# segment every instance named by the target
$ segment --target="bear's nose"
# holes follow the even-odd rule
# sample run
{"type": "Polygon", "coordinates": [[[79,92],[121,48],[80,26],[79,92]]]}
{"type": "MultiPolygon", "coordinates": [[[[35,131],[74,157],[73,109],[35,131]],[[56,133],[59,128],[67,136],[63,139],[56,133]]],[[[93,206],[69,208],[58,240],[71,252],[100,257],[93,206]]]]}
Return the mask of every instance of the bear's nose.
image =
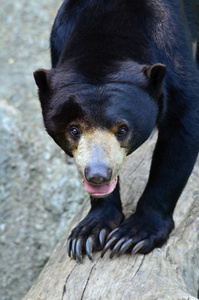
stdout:
{"type": "Polygon", "coordinates": [[[95,165],[91,165],[86,167],[85,170],[85,179],[86,179],[88,183],[95,185],[100,185],[108,183],[111,180],[112,172],[111,168],[108,167],[104,165],[100,165],[96,164],[95,165]]]}

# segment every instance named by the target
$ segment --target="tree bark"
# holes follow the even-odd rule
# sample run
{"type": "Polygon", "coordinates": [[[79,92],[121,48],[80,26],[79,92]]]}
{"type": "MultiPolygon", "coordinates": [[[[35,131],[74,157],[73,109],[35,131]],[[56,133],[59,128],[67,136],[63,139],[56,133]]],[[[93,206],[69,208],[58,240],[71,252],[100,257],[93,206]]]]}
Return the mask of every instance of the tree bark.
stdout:
{"type": "MultiPolygon", "coordinates": [[[[89,200],[85,202],[81,211],[76,216],[52,254],[50,259],[24,300],[84,300],[100,300],[105,299],[116,300],[169,299],[173,300],[180,299],[198,299],[199,281],[199,160],[195,167],[187,185],[177,204],[174,215],[175,225],[175,229],[172,233],[166,245],[160,249],[156,249],[147,255],[125,255],[111,259],[107,252],[104,258],[100,258],[100,253],[93,254],[93,262],[84,256],[83,263],[78,263],[67,256],[66,248],[67,238],[71,230],[86,214],[89,208],[89,200]]],[[[146,143],[127,159],[121,175],[121,192],[124,211],[126,216],[132,213],[147,181],[151,158],[156,138],[156,133],[146,143]]]]}

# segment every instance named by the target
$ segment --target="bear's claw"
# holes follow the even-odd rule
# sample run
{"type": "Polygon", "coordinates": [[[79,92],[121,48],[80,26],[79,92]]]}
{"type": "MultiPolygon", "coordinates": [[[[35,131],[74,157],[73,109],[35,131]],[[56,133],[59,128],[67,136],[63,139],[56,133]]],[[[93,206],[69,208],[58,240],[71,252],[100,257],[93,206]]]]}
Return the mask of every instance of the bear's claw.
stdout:
{"type": "Polygon", "coordinates": [[[101,209],[101,208],[91,211],[72,231],[68,239],[67,244],[67,249],[68,255],[79,262],[82,262],[83,256],[87,255],[90,260],[92,260],[92,253],[96,251],[103,250],[107,241],[107,237],[110,238],[110,231],[113,235],[116,231],[115,232],[114,228],[120,225],[124,217],[121,211],[114,207],[111,211],[107,210],[105,214],[101,209]]]}
{"type": "Polygon", "coordinates": [[[74,252],[73,254],[73,257],[78,258],[76,259],[80,262],[82,262],[82,251],[83,243],[82,239],[78,239],[76,245],[75,249],[76,253],[76,256],[74,252]]]}
{"type": "MultiPolygon", "coordinates": [[[[131,239],[130,239],[126,241],[124,240],[124,242],[120,249],[119,248],[118,257],[126,252],[133,244],[133,240],[131,239]]],[[[125,238],[121,239],[123,240],[125,238]]],[[[112,254],[112,251],[111,252],[112,254]]]]}
{"type": "Polygon", "coordinates": [[[100,246],[103,248],[105,245],[106,238],[107,234],[107,230],[103,229],[102,229],[99,234],[99,238],[100,246]]]}
{"type": "Polygon", "coordinates": [[[69,257],[71,257],[71,251],[72,243],[72,239],[68,239],[67,244],[67,252],[69,257]]]}
{"type": "Polygon", "coordinates": [[[117,237],[114,237],[110,239],[106,244],[104,248],[101,253],[101,259],[107,251],[109,249],[110,249],[113,244],[115,244],[115,242],[117,239],[117,237]]]}
{"type": "MultiPolygon", "coordinates": [[[[82,262],[82,258],[83,246],[83,241],[80,237],[80,239],[76,239],[72,240],[73,239],[68,239],[67,244],[67,252],[70,258],[72,254],[72,257],[73,259],[78,261],[81,262],[82,262]]],[[[89,258],[92,260],[92,254],[91,256],[92,250],[92,237],[90,241],[88,237],[86,244],[86,252],[89,258]]]]}
{"type": "MultiPolygon", "coordinates": [[[[126,238],[122,238],[117,241],[116,242],[117,238],[115,237],[112,238],[107,242],[104,248],[101,253],[101,257],[103,257],[108,250],[115,244],[115,245],[111,251],[110,256],[110,258],[114,258],[112,257],[117,254],[118,257],[123,254],[132,246],[134,242],[133,239],[126,240],[126,238]]],[[[136,253],[144,247],[146,240],[143,240],[139,242],[132,248],[131,254],[135,254],[136,253]]]]}
{"type": "MultiPolygon", "coordinates": [[[[93,260],[92,255],[93,250],[95,241],[93,237],[89,236],[91,237],[88,237],[84,245],[84,241],[83,238],[78,238],[80,239],[74,238],[75,239],[70,238],[68,239],[67,244],[67,252],[69,257],[71,257],[79,262],[82,262],[83,254],[86,253],[89,259],[92,260],[93,260]]],[[[102,250],[105,244],[107,235],[108,235],[109,231],[105,229],[102,229],[99,233],[99,242],[102,250]]]]}
{"type": "Polygon", "coordinates": [[[111,258],[116,254],[117,254],[125,240],[125,238],[123,238],[119,240],[116,244],[112,250],[110,254],[110,258],[111,258]]]}
{"type": "Polygon", "coordinates": [[[119,227],[116,228],[110,232],[107,238],[107,243],[111,238],[119,229],[119,227]]]}
{"type": "Polygon", "coordinates": [[[92,261],[92,254],[93,246],[94,242],[92,237],[89,237],[86,242],[86,252],[90,260],[92,261]]]}
{"type": "Polygon", "coordinates": [[[75,260],[76,258],[76,239],[74,239],[72,243],[72,255],[75,260]]]}
{"type": "MultiPolygon", "coordinates": [[[[132,239],[127,240],[124,238],[119,239],[116,243],[117,238],[116,237],[112,237],[114,233],[119,229],[117,227],[116,229],[112,231],[109,235],[106,242],[107,230],[103,229],[102,229],[99,234],[99,238],[100,244],[103,249],[101,253],[101,257],[103,257],[108,250],[115,244],[115,245],[111,251],[110,256],[111,259],[115,255],[119,256],[118,257],[123,254],[131,247],[133,243],[132,239]]],[[[79,261],[77,262],[82,262],[82,258],[84,246],[83,240],[81,238],[79,239],[68,239],[67,244],[67,252],[70,258],[72,254],[73,259],[79,261]]],[[[85,251],[88,257],[91,261],[93,260],[92,255],[93,248],[94,244],[94,241],[92,237],[89,237],[86,241],[85,247],[85,251]]],[[[143,240],[139,242],[132,248],[131,254],[133,254],[137,253],[140,249],[144,247],[146,240],[143,240]]]]}
{"type": "Polygon", "coordinates": [[[132,250],[131,254],[135,254],[136,253],[140,250],[145,246],[146,240],[141,240],[143,241],[138,242],[134,247],[132,250]]]}
{"type": "Polygon", "coordinates": [[[153,250],[156,246],[159,248],[163,246],[173,228],[174,223],[171,217],[162,219],[160,215],[151,213],[146,216],[140,215],[136,213],[132,215],[122,223],[120,224],[119,228],[117,228],[110,233],[101,254],[101,258],[110,248],[110,259],[115,255],[119,256],[125,253],[129,253],[134,254],[138,252],[144,254],[146,254],[153,250]]]}

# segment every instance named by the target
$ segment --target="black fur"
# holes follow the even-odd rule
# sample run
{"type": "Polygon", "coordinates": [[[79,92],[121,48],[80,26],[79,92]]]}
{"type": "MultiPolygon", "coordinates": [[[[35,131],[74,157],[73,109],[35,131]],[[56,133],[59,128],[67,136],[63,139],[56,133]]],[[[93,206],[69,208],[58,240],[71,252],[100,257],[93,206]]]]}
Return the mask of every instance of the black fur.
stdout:
{"type": "MultiPolygon", "coordinates": [[[[193,58],[189,30],[186,24],[192,24],[186,20],[186,12],[181,16],[180,1],[164,0],[66,0],[62,5],[54,23],[51,35],[51,46],[52,70],[45,76],[43,69],[35,72],[35,79],[39,89],[39,94],[44,116],[44,122],[48,132],[55,140],[68,154],[72,155],[70,146],[65,140],[63,133],[71,119],[82,119],[90,126],[110,129],[116,123],[122,120],[127,120],[130,132],[130,137],[128,147],[128,155],[141,145],[149,136],[156,125],[159,131],[158,139],[153,156],[148,183],[138,203],[135,214],[120,224],[123,218],[119,196],[119,184],[113,193],[106,198],[98,199],[91,198],[91,209],[88,215],[70,235],[70,240],[81,239],[81,250],[85,251],[85,244],[88,237],[93,237],[93,249],[100,249],[98,238],[99,232],[104,228],[109,232],[118,225],[120,229],[114,234],[115,242],[124,237],[133,241],[129,251],[141,240],[146,240],[140,253],[148,253],[155,247],[161,247],[167,239],[174,226],[172,215],[177,201],[191,173],[199,151],[199,74],[196,63],[193,58]]],[[[192,36],[195,40],[196,33],[192,36]]]]}

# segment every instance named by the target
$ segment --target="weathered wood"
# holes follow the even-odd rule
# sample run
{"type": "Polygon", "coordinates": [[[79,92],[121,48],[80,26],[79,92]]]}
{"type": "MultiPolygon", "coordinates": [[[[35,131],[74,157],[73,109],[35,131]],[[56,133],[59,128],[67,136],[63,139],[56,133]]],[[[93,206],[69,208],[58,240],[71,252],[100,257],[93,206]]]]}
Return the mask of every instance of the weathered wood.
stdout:
{"type": "MultiPolygon", "coordinates": [[[[141,300],[168,299],[174,300],[179,299],[197,299],[199,287],[199,160],[195,167],[191,177],[177,205],[174,216],[176,227],[166,245],[160,249],[156,249],[151,253],[147,255],[124,255],[118,258],[109,259],[108,252],[102,260],[99,253],[94,254],[94,259],[92,263],[86,256],[81,264],[67,257],[66,248],[67,237],[72,227],[79,222],[87,212],[89,208],[89,204],[87,200],[81,212],[77,214],[71,225],[55,249],[49,261],[24,300],[62,300],[78,300],[83,299],[88,300],[115,299],[122,300],[137,299],[141,300]]],[[[134,209],[137,201],[142,192],[147,180],[150,163],[151,155],[156,137],[156,135],[146,143],[127,159],[126,163],[122,172],[122,190],[121,188],[124,210],[128,216],[134,209]]]]}

